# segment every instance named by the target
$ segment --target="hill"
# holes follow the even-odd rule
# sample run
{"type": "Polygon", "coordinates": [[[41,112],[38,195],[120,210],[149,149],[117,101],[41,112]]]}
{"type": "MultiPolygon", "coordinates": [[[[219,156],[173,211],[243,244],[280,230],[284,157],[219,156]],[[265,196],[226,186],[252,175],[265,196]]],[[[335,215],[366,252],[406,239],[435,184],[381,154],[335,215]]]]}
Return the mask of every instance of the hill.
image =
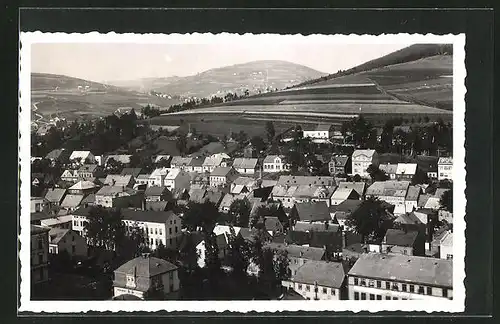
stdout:
{"type": "Polygon", "coordinates": [[[131,107],[139,111],[145,104],[151,104],[166,108],[178,101],[149,95],[142,93],[104,84],[67,76],[42,73],[32,73],[31,78],[31,96],[34,126],[47,123],[57,118],[62,119],[73,120],[81,118],[92,118],[112,114],[118,107],[131,107]]]}
{"type": "Polygon", "coordinates": [[[256,61],[212,69],[195,75],[184,77],[153,78],[125,81],[109,81],[113,85],[125,87],[132,90],[148,92],[153,91],[173,96],[192,97],[202,98],[217,94],[222,95],[228,92],[244,93],[245,89],[252,93],[264,92],[268,89],[281,89],[308,80],[317,78],[326,74],[302,65],[283,61],[266,60],[268,61],[256,61]]]}

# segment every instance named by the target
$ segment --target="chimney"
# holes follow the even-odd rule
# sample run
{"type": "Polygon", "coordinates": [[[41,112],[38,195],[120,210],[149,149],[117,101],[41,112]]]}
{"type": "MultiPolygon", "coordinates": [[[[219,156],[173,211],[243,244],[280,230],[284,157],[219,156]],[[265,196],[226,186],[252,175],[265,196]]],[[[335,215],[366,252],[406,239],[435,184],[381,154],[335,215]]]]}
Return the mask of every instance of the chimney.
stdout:
{"type": "Polygon", "coordinates": [[[325,230],[328,230],[329,226],[328,220],[327,222],[326,220],[324,224],[325,226],[325,230]]]}
{"type": "Polygon", "coordinates": [[[142,253],[142,257],[146,259],[149,258],[150,258],[150,253],[142,253]]]}

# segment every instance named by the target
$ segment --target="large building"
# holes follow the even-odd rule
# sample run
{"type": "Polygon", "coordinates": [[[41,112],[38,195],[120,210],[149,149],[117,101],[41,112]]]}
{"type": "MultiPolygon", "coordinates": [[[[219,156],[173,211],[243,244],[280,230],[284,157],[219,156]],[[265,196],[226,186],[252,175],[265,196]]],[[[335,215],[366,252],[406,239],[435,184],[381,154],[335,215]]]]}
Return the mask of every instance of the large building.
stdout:
{"type": "Polygon", "coordinates": [[[32,286],[49,280],[48,269],[49,236],[48,235],[50,228],[43,227],[39,226],[31,225],[31,284],[32,286]]]}
{"type": "Polygon", "coordinates": [[[355,150],[352,155],[352,174],[355,175],[357,174],[363,178],[369,178],[370,174],[366,171],[371,164],[378,166],[378,155],[376,151],[372,149],[364,149],[362,150],[355,150]]]}
{"type": "Polygon", "coordinates": [[[438,179],[439,181],[444,180],[452,180],[453,178],[453,161],[452,157],[440,157],[438,161],[438,179]]]}
{"type": "Polygon", "coordinates": [[[319,124],[316,127],[312,128],[306,127],[303,131],[303,137],[306,138],[317,139],[328,140],[333,132],[333,126],[328,124],[319,124]]]}
{"type": "Polygon", "coordinates": [[[290,170],[290,166],[285,161],[285,160],[284,156],[272,155],[267,155],[263,161],[263,172],[271,173],[275,173],[284,171],[288,171],[290,170]]]}
{"type": "Polygon", "coordinates": [[[129,261],[124,264],[114,271],[113,291],[115,297],[122,295],[132,295],[144,299],[170,299],[175,298],[178,293],[180,285],[178,274],[178,267],[171,263],[162,259],[153,257],[148,254],[143,255],[129,261]]]}
{"type": "Polygon", "coordinates": [[[434,258],[393,254],[365,253],[360,256],[348,274],[348,292],[350,300],[423,300],[436,301],[453,298],[453,273],[451,260],[445,260],[434,258]]]}

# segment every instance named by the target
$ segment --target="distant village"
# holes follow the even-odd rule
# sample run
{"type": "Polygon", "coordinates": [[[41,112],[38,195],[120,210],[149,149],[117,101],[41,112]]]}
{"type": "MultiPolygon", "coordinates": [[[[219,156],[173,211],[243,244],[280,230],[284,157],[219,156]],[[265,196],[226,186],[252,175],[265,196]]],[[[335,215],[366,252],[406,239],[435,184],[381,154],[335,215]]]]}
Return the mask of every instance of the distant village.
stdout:
{"type": "Polygon", "coordinates": [[[278,135],[272,122],[266,122],[266,134],[249,138],[242,132],[219,138],[197,132],[187,125],[153,126],[137,123],[133,108],[99,120],[73,124],[32,134],[31,181],[31,299],[90,300],[290,300],[440,300],[453,298],[452,264],[453,254],[453,169],[451,125],[429,121],[391,121],[379,130],[361,117],[341,125],[302,124],[278,135]],[[171,148],[159,148],[159,142],[172,143],[171,148]]]}

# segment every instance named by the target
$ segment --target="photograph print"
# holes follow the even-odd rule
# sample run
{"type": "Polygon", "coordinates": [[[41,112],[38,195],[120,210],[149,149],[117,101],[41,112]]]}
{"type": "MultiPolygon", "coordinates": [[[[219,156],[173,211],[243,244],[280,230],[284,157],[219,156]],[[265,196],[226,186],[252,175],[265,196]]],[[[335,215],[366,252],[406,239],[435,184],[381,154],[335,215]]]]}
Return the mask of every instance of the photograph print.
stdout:
{"type": "Polygon", "coordinates": [[[381,311],[386,310],[459,312],[464,310],[465,204],[465,100],[465,35],[350,35],[192,34],[178,35],[21,33],[20,85],[22,94],[19,113],[21,182],[20,310],[38,312],[123,311],[357,311],[381,311]]]}

